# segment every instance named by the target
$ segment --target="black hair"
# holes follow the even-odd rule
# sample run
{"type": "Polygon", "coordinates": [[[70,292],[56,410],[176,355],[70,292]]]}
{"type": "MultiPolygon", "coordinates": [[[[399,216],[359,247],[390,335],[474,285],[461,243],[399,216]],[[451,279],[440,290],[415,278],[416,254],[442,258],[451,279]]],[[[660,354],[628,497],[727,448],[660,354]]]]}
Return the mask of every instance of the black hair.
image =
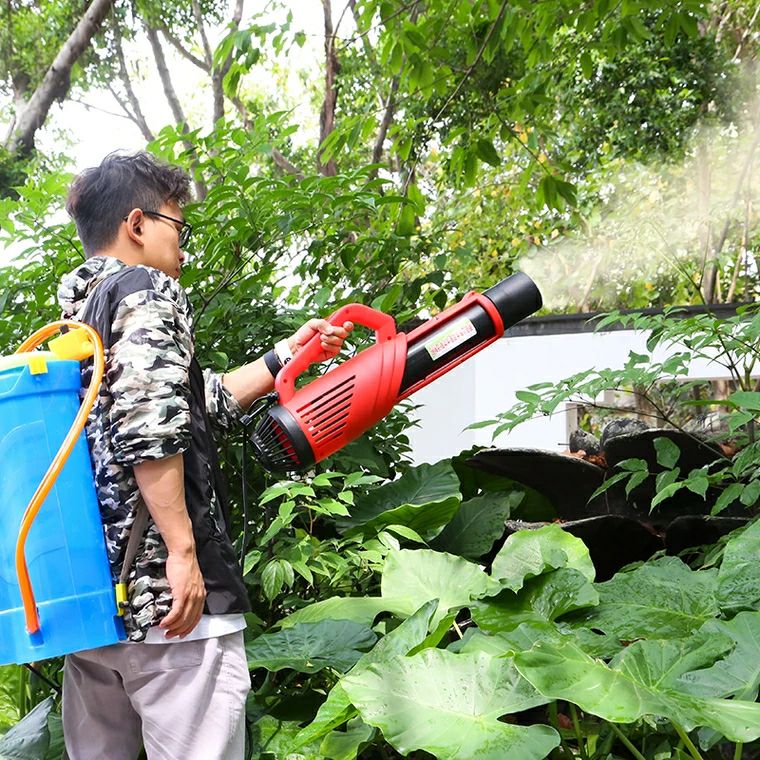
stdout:
{"type": "Polygon", "coordinates": [[[136,207],[146,211],[158,211],[163,204],[173,201],[181,204],[190,199],[190,176],[179,167],[163,163],[146,152],[139,152],[131,155],[115,152],[106,156],[99,166],[86,169],[74,179],[68,193],[66,209],[74,220],[87,257],[93,256],[114,242],[118,234],[119,226],[125,217],[136,207]]]}

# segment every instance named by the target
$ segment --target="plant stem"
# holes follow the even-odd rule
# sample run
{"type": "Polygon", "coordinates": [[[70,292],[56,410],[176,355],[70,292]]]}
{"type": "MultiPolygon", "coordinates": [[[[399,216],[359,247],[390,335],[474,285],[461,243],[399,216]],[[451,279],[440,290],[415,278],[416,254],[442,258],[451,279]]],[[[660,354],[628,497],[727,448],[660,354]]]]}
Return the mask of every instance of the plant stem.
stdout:
{"type": "Polygon", "coordinates": [[[704,759],[683,728],[678,723],[671,721],[679,736],[681,738],[689,752],[695,760],[704,760],[704,759]]]}
{"type": "Polygon", "coordinates": [[[618,727],[613,723],[609,723],[610,727],[620,740],[637,760],[647,760],[644,756],[632,743],[618,727]]]}
{"type": "Polygon", "coordinates": [[[572,758],[573,754],[567,746],[563,738],[559,727],[558,714],[558,705],[557,700],[549,704],[549,712],[550,722],[560,737],[560,750],[565,758],[572,758]]]}
{"type": "Polygon", "coordinates": [[[585,742],[582,734],[576,706],[572,703],[568,703],[569,710],[577,740],[579,752],[582,760],[588,760],[588,756],[585,742]]]}
{"type": "Polygon", "coordinates": [[[743,752],[743,742],[736,742],[734,756],[733,760],[741,760],[743,752]]]}

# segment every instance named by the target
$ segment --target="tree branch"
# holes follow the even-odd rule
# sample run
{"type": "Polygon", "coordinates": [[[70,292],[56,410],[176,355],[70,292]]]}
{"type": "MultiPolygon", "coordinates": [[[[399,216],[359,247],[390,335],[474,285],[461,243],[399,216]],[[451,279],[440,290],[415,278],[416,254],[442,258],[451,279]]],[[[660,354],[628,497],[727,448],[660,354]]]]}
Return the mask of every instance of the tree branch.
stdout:
{"type": "Polygon", "coordinates": [[[325,80],[323,101],[320,116],[320,146],[317,159],[318,169],[324,176],[334,176],[337,172],[334,157],[325,163],[322,160],[322,151],[321,147],[325,140],[333,131],[335,127],[335,113],[337,102],[337,91],[335,79],[338,69],[337,57],[335,53],[335,39],[332,18],[331,0],[322,0],[324,16],[325,80]]]}
{"type": "Polygon", "coordinates": [[[204,72],[209,73],[210,69],[205,62],[186,49],[179,40],[166,26],[161,27],[161,32],[165,38],[179,54],[199,68],[204,72]]]}
{"type": "Polygon", "coordinates": [[[192,0],[192,9],[194,17],[198,26],[199,32],[201,39],[205,62],[207,69],[211,69],[213,61],[212,53],[206,33],[205,26],[199,0],[192,0]]]}
{"type": "MultiPolygon", "coordinates": [[[[232,62],[232,54],[230,53],[222,64],[218,69],[212,70],[212,79],[214,118],[215,122],[224,116],[224,90],[223,85],[224,79],[230,69],[232,62]]],[[[238,29],[242,18],[244,7],[244,0],[236,0],[236,5],[229,26],[230,31],[233,32],[238,29]]]]}
{"type": "Polygon", "coordinates": [[[69,36],[18,118],[7,147],[13,152],[25,153],[33,150],[35,133],[43,124],[55,99],[64,96],[69,92],[71,70],[95,36],[112,5],[114,0],[93,0],[74,30],[69,36]]]}
{"type": "MultiPolygon", "coordinates": [[[[161,80],[165,95],[176,124],[182,133],[187,133],[188,125],[180,102],[173,85],[167,65],[157,30],[150,26],[147,22],[143,22],[153,53],[158,73],[161,80]]],[[[206,196],[207,190],[204,183],[197,178],[194,183],[198,200],[202,201],[206,196]]],[[[183,139],[183,145],[190,155],[195,153],[195,147],[189,139],[183,139]]]]}
{"type": "Polygon", "coordinates": [[[138,99],[132,87],[126,64],[122,43],[122,39],[118,20],[113,18],[112,28],[119,71],[119,75],[123,85],[130,108],[129,110],[109,83],[109,89],[116,100],[131,120],[137,125],[146,141],[152,141],[154,136],[149,127],[141,109],[138,99]]]}
{"type": "MultiPolygon", "coordinates": [[[[271,153],[272,158],[275,165],[286,173],[295,177],[301,181],[304,177],[303,172],[296,166],[289,161],[278,149],[273,146],[271,153]]],[[[250,128],[250,115],[239,97],[234,97],[231,100],[242,120],[245,128],[250,128]]]]}

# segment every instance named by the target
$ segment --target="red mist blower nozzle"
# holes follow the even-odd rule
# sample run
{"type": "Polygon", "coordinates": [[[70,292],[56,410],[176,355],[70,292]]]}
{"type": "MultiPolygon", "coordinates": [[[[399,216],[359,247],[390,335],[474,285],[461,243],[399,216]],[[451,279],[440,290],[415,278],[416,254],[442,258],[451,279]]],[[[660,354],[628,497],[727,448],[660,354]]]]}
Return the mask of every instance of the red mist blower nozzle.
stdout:
{"type": "Polygon", "coordinates": [[[427,321],[410,333],[397,333],[394,317],[360,304],[349,304],[337,310],[328,319],[333,325],[351,321],[375,331],[376,343],[300,389],[295,389],[295,382],[322,350],[319,336],[315,336],[278,374],[275,383],[277,401],[263,411],[251,438],[257,459],[270,472],[289,472],[303,470],[331,455],[355,439],[387,415],[394,405],[455,367],[502,336],[505,330],[541,308],[543,299],[534,282],[524,273],[515,273],[483,293],[471,292],[456,304],[427,321]]]}

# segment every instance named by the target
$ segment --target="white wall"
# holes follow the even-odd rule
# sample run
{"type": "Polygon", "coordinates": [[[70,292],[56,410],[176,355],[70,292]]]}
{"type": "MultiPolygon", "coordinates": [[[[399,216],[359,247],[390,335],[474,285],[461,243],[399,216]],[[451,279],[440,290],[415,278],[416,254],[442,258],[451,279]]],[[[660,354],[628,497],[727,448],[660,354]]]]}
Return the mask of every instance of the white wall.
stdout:
{"type": "MultiPolygon", "coordinates": [[[[515,392],[541,382],[554,382],[590,368],[619,368],[625,363],[631,350],[646,354],[646,333],[630,331],[525,336],[502,338],[458,367],[413,395],[410,401],[421,406],[415,413],[420,425],[408,431],[415,463],[435,462],[475,445],[510,447],[532,447],[555,451],[567,448],[568,422],[566,408],[551,416],[525,422],[510,433],[503,434],[492,444],[492,428],[465,430],[472,423],[493,418],[516,402],[515,392]]],[[[699,360],[691,363],[689,378],[720,378],[729,376],[724,368],[713,362],[699,360]]],[[[661,350],[654,355],[657,361],[662,360],[669,352],[661,350]]]]}

